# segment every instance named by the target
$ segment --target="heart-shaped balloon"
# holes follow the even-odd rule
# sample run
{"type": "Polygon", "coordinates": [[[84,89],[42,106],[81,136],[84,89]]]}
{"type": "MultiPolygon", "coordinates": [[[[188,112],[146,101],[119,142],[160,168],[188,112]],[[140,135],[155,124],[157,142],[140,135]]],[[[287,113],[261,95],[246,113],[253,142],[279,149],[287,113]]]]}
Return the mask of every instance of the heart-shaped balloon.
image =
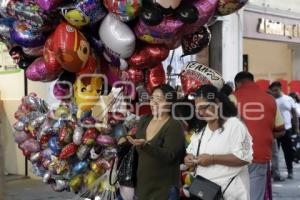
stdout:
{"type": "Polygon", "coordinates": [[[128,70],[124,71],[122,71],[122,73],[121,77],[123,81],[129,81],[134,84],[136,85],[140,83],[143,83],[144,81],[144,72],[142,70],[134,68],[129,68],[128,70]]]}
{"type": "Polygon", "coordinates": [[[37,58],[26,70],[26,77],[31,80],[34,81],[40,81],[45,82],[52,81],[58,78],[58,77],[61,72],[62,71],[60,67],[56,68],[49,68],[46,64],[43,57],[39,57],[41,58],[37,58]]]}
{"type": "Polygon", "coordinates": [[[131,56],[135,49],[135,36],[129,26],[119,20],[114,16],[112,14],[108,14],[104,19],[100,27],[99,32],[100,38],[102,41],[104,45],[106,50],[110,53],[120,58],[127,58],[131,56]]]}
{"type": "Polygon", "coordinates": [[[192,62],[189,62],[184,68],[181,74],[181,78],[182,88],[185,95],[191,94],[192,93],[196,91],[201,85],[210,84],[211,84],[220,89],[224,86],[224,81],[222,77],[219,73],[212,69],[195,61],[192,62]]]}
{"type": "Polygon", "coordinates": [[[185,57],[187,55],[192,55],[198,53],[208,46],[210,42],[211,38],[211,33],[208,27],[204,26],[203,26],[196,32],[192,34],[184,36],[182,40],[182,49],[185,57]]]}
{"type": "Polygon", "coordinates": [[[148,93],[151,94],[154,88],[158,86],[166,83],[166,76],[165,71],[162,64],[160,64],[156,66],[148,70],[150,71],[147,72],[146,81],[146,85],[148,93]]]}
{"type": "Polygon", "coordinates": [[[103,0],[104,5],[105,5],[109,12],[114,14],[116,16],[122,21],[127,22],[134,19],[137,16],[142,5],[142,0],[103,0]]]}
{"type": "Polygon", "coordinates": [[[127,60],[130,67],[141,69],[143,69],[150,68],[159,64],[167,58],[169,54],[169,50],[165,45],[145,44],[141,44],[135,51],[133,55],[127,60]]]}
{"type": "Polygon", "coordinates": [[[198,20],[195,22],[191,24],[185,24],[183,29],[182,30],[182,35],[190,34],[195,32],[199,30],[199,27],[201,27],[207,23],[214,15],[218,4],[218,0],[194,0],[192,3],[194,7],[198,10],[199,14],[198,20]]]}
{"type": "Polygon", "coordinates": [[[224,16],[227,15],[231,14],[237,11],[243,7],[249,1],[247,0],[219,0],[217,9],[218,15],[224,16]]]}

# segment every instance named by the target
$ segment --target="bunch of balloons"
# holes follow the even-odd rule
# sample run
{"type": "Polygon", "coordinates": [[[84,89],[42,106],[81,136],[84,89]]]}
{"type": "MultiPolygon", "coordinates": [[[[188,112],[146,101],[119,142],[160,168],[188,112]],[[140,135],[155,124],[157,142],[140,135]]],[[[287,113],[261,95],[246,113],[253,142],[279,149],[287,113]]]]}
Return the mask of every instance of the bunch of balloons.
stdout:
{"type": "MultiPolygon", "coordinates": [[[[166,76],[162,63],[173,49],[182,46],[184,56],[198,53],[209,44],[212,36],[207,25],[217,17],[234,13],[246,4],[248,0],[60,0],[0,0],[0,41],[6,44],[12,57],[21,69],[25,69],[27,78],[34,81],[47,82],[56,81],[53,90],[53,95],[62,102],[56,109],[49,109],[45,101],[32,94],[22,99],[22,103],[15,115],[18,122],[14,125],[16,141],[26,157],[32,162],[35,174],[43,177],[44,182],[51,184],[55,191],[70,190],[77,193],[88,190],[92,196],[102,194],[115,193],[115,188],[107,182],[107,173],[111,170],[112,161],[117,157],[116,152],[118,145],[118,140],[127,134],[136,122],[128,113],[115,111],[107,114],[107,119],[103,121],[99,116],[103,116],[104,110],[118,105],[116,100],[118,96],[111,88],[116,87],[116,82],[122,90],[122,95],[130,98],[129,102],[135,101],[140,103],[146,100],[140,94],[152,92],[153,88],[166,82],[166,76]],[[106,106],[96,105],[102,101],[106,101],[106,106]],[[131,82],[134,87],[129,87],[125,82],[131,82]],[[103,99],[109,92],[108,101],[103,99]]],[[[224,81],[217,72],[197,62],[190,62],[183,68],[181,75],[182,87],[185,95],[191,94],[202,84],[213,84],[221,88],[224,81]]]]}
{"type": "Polygon", "coordinates": [[[56,109],[51,110],[45,101],[37,97],[35,93],[22,98],[22,102],[15,114],[17,121],[14,125],[16,142],[23,153],[33,164],[33,172],[38,176],[43,177],[43,182],[51,185],[54,191],[60,192],[66,190],[78,193],[85,193],[86,197],[91,197],[100,196],[109,193],[116,193],[116,186],[110,185],[108,175],[112,169],[112,165],[117,155],[117,151],[116,147],[120,139],[125,136],[136,126],[137,118],[132,115],[128,115],[122,118],[117,118],[110,113],[110,117],[114,122],[98,124],[89,111],[85,113],[80,118],[76,118],[76,107],[71,103],[62,102],[56,109]]]}

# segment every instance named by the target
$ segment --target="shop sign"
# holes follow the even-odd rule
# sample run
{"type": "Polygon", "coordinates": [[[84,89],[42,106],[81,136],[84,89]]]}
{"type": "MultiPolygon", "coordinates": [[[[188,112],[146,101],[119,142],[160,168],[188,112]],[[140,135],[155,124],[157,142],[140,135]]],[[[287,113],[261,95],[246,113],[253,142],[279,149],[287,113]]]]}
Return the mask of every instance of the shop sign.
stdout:
{"type": "Polygon", "coordinates": [[[259,18],[258,29],[257,31],[260,33],[267,34],[285,36],[291,38],[300,38],[300,24],[286,24],[279,21],[272,20],[263,18],[259,18]]]}

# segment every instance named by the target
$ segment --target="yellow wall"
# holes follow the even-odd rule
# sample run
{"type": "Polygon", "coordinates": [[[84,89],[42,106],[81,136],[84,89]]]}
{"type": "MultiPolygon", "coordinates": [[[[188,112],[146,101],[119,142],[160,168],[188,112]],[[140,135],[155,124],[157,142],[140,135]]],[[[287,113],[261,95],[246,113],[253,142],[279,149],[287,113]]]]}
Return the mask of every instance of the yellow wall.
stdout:
{"type": "Polygon", "coordinates": [[[290,81],[292,78],[292,50],[288,48],[288,44],[282,43],[273,42],[256,40],[248,39],[244,39],[244,54],[248,54],[249,64],[249,71],[255,75],[256,79],[266,79],[273,80],[284,79],[290,81]]]}

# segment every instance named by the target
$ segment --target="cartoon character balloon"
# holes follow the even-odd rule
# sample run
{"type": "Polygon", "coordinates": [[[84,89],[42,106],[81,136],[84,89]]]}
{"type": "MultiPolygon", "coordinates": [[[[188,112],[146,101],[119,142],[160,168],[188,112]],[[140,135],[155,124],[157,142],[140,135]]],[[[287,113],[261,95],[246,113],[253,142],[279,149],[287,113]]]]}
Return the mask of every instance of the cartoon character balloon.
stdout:
{"type": "Polygon", "coordinates": [[[222,16],[231,14],[242,8],[248,1],[249,0],[219,0],[217,9],[218,13],[218,14],[222,16]]]}
{"type": "Polygon", "coordinates": [[[90,55],[90,46],[88,42],[82,33],[74,27],[64,22],[62,22],[56,29],[53,35],[52,46],[56,56],[56,60],[60,63],[63,68],[71,72],[79,72],[82,67],[86,64],[90,55]]]}
{"type": "Polygon", "coordinates": [[[78,108],[77,116],[80,117],[82,112],[86,110],[88,110],[95,106],[98,101],[99,100],[102,88],[102,81],[100,77],[86,77],[86,78],[79,76],[76,81],[74,85],[74,93],[76,104],[78,108]]]}

